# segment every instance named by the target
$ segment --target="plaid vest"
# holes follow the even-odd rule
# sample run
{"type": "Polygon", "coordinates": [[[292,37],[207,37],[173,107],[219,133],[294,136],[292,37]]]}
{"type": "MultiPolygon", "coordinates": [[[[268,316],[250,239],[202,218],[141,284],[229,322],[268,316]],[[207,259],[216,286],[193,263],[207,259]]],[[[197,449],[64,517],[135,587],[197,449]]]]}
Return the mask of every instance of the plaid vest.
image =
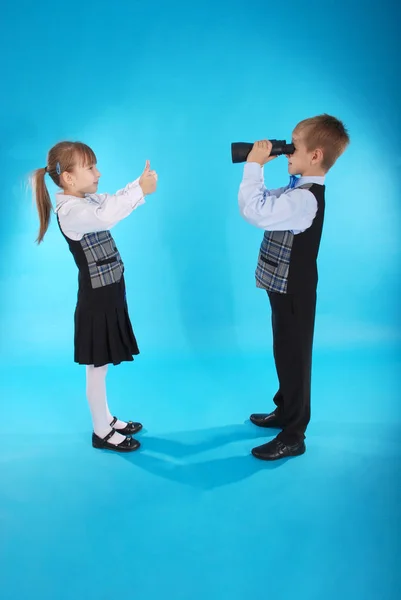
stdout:
{"type": "Polygon", "coordinates": [[[317,267],[316,263],[320,242],[323,224],[325,203],[324,202],[324,194],[325,186],[314,184],[306,184],[298,187],[308,189],[315,195],[318,205],[318,209],[312,225],[302,233],[294,235],[291,231],[265,231],[263,239],[260,247],[257,265],[255,273],[256,286],[265,290],[282,294],[299,292],[306,288],[317,287],[317,267]]]}
{"type": "Polygon", "coordinates": [[[81,240],[72,240],[65,235],[61,228],[58,217],[57,220],[61,233],[66,240],[79,270],[79,278],[81,282],[95,289],[120,282],[124,272],[124,265],[113,238],[109,231],[104,231],[84,234],[81,240]]]}

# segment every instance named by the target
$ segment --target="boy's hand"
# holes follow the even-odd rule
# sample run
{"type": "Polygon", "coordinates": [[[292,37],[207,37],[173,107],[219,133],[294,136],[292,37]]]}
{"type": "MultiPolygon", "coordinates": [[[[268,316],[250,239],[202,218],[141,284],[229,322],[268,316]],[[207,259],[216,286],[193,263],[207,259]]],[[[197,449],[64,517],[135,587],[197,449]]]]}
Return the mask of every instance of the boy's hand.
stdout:
{"type": "Polygon", "coordinates": [[[269,156],[272,148],[272,143],[268,140],[262,140],[254,143],[253,147],[247,158],[247,162],[254,162],[258,163],[262,166],[268,162],[278,157],[274,156],[269,156]]]}
{"type": "Polygon", "coordinates": [[[145,168],[139,180],[139,184],[141,187],[144,195],[152,194],[156,190],[158,177],[156,172],[150,169],[150,162],[148,159],[146,162],[145,168]]]}

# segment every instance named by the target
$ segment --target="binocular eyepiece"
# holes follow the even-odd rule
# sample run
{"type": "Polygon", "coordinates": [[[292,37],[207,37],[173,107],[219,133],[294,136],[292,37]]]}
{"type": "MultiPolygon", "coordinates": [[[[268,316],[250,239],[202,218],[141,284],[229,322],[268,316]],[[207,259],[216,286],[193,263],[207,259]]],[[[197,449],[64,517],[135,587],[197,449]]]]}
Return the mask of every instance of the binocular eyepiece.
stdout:
{"type": "MultiPolygon", "coordinates": [[[[236,142],[231,144],[231,154],[233,163],[238,163],[245,162],[249,154],[253,147],[254,143],[240,142],[236,142]]],[[[295,149],[293,144],[287,144],[285,140],[277,140],[273,139],[269,140],[272,144],[270,156],[277,156],[285,154],[294,154],[295,149]]]]}

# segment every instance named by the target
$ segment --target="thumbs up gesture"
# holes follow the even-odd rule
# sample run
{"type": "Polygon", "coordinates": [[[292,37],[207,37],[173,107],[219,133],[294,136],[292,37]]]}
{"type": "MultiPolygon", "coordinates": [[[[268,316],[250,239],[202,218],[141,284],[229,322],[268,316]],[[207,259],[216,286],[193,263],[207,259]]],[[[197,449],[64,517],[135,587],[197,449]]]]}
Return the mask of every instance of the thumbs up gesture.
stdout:
{"type": "Polygon", "coordinates": [[[158,177],[156,171],[150,169],[150,161],[146,160],[145,168],[139,180],[139,184],[141,187],[144,195],[152,194],[156,190],[158,177]]]}

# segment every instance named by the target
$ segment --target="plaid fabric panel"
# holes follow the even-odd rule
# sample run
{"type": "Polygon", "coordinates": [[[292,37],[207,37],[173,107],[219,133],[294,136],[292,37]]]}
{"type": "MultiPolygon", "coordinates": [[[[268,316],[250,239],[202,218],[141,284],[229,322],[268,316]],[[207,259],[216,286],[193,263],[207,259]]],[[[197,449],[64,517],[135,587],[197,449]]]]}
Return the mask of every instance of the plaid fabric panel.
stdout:
{"type": "MultiPolygon", "coordinates": [[[[260,249],[257,267],[255,272],[256,286],[273,292],[286,293],[287,289],[290,260],[294,234],[289,231],[266,232],[266,230],[260,249]]],[[[313,183],[307,183],[297,186],[299,189],[310,189],[313,183]]]]}
{"type": "Polygon", "coordinates": [[[81,244],[85,254],[88,265],[92,288],[97,288],[120,282],[124,269],[123,262],[117,249],[114,240],[109,231],[100,232],[85,234],[81,240],[81,244]]]}
{"type": "Polygon", "coordinates": [[[281,293],[286,293],[292,245],[293,244],[294,234],[289,231],[266,232],[266,231],[260,248],[257,267],[255,272],[256,286],[271,291],[281,293]]]}

